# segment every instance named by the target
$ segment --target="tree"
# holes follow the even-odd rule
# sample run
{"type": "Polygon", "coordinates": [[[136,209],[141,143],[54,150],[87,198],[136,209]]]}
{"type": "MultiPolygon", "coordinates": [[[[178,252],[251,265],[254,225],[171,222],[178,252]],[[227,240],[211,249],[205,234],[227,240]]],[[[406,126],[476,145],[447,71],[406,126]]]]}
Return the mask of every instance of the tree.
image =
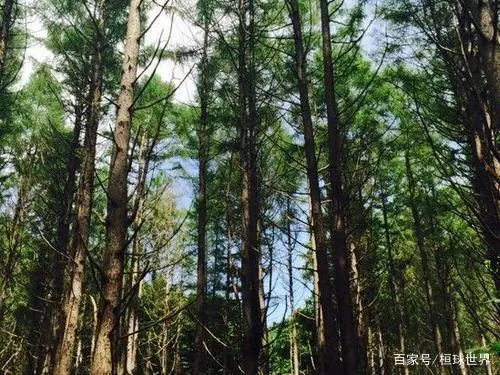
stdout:
{"type": "Polygon", "coordinates": [[[96,334],[94,351],[92,357],[92,374],[111,374],[116,372],[117,347],[119,336],[119,324],[121,312],[120,302],[121,297],[124,257],[126,245],[128,209],[127,187],[129,134],[132,114],[134,85],[136,80],[141,32],[140,25],[140,0],[131,0],[130,4],[120,87],[117,103],[118,108],[113,139],[113,150],[111,158],[107,195],[108,199],[106,225],[106,247],[104,255],[104,278],[102,286],[102,295],[99,303],[98,318],[96,325],[96,334]]]}

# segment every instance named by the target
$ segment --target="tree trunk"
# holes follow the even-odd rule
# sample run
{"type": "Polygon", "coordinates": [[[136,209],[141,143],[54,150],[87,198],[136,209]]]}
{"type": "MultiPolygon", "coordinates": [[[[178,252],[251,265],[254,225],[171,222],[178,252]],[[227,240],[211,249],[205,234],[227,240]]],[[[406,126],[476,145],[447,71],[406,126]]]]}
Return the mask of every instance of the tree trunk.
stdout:
{"type": "Polygon", "coordinates": [[[367,342],[368,342],[367,348],[368,354],[368,363],[369,375],[376,375],[375,355],[374,346],[375,346],[374,341],[373,334],[372,330],[370,326],[368,326],[368,335],[367,333],[368,338],[367,342]]]}
{"type": "MultiPolygon", "coordinates": [[[[95,40],[92,61],[90,90],[88,100],[89,106],[86,121],[85,135],[83,149],[82,170],[78,187],[72,238],[72,245],[70,253],[69,276],[64,282],[64,286],[61,296],[61,310],[59,314],[61,324],[57,328],[54,362],[54,373],[65,375],[70,374],[73,362],[72,357],[75,343],[79,308],[81,303],[86,255],[88,248],[93,200],[95,162],[97,131],[100,118],[102,87],[102,60],[103,48],[99,30],[95,30],[95,40]]],[[[102,14],[103,12],[102,22],[105,23],[106,5],[103,4],[102,14]]]]}
{"type": "MultiPolygon", "coordinates": [[[[424,242],[424,235],[421,217],[417,205],[416,185],[411,167],[409,155],[406,150],[405,155],[406,176],[408,181],[409,195],[409,203],[413,221],[413,229],[418,252],[420,256],[422,271],[424,282],[424,286],[427,303],[429,310],[429,319],[432,332],[433,332],[436,354],[440,354],[443,353],[443,342],[439,324],[434,293],[431,280],[430,267],[427,251],[424,242]]],[[[444,374],[444,370],[442,366],[438,366],[438,374],[444,374]]]]}
{"type": "Polygon", "coordinates": [[[136,370],[136,362],[139,336],[137,332],[139,328],[138,313],[139,295],[141,282],[139,264],[141,250],[140,239],[140,229],[142,224],[143,214],[143,203],[145,198],[146,188],[146,182],[149,170],[149,144],[146,130],[140,136],[138,155],[138,163],[137,184],[135,192],[135,197],[133,205],[133,215],[134,219],[132,227],[134,232],[132,244],[132,251],[130,259],[129,275],[126,279],[125,283],[126,293],[130,293],[123,324],[125,338],[120,343],[120,371],[126,374],[133,374],[136,370]]]}
{"type": "Polygon", "coordinates": [[[206,233],[207,217],[206,180],[208,156],[207,143],[208,99],[208,25],[207,15],[204,15],[204,36],[202,57],[200,70],[201,78],[199,93],[200,101],[200,117],[198,133],[198,160],[199,164],[198,177],[199,178],[198,187],[197,228],[198,232],[197,243],[197,249],[198,253],[197,262],[197,285],[196,316],[197,320],[194,347],[193,374],[203,374],[205,370],[204,327],[206,324],[205,314],[206,286],[207,282],[206,267],[206,233]]]}
{"type": "Polygon", "coordinates": [[[83,115],[82,104],[77,100],[75,107],[75,120],[71,142],[68,149],[68,157],[66,167],[66,182],[64,188],[62,199],[62,210],[58,220],[56,239],[56,247],[59,252],[54,255],[54,261],[53,274],[49,276],[50,290],[50,298],[55,302],[51,308],[50,333],[47,357],[47,365],[50,374],[53,370],[56,356],[56,349],[58,341],[58,325],[63,317],[61,316],[62,308],[61,304],[64,294],[65,276],[65,272],[68,261],[68,250],[70,243],[70,227],[73,208],[72,208],[78,164],[78,151],[83,115]]]}
{"type": "Polygon", "coordinates": [[[331,241],[334,270],[334,287],[337,303],[342,353],[345,375],[352,375],[358,373],[358,365],[357,360],[358,346],[355,328],[354,310],[351,298],[350,266],[349,247],[347,242],[346,225],[346,203],[342,185],[341,162],[343,138],[338,113],[334,90],[333,66],[331,46],[330,23],[328,0],[320,0],[322,37],[323,73],[325,92],[325,101],[327,112],[328,134],[328,151],[331,210],[331,241]]]}
{"type": "Polygon", "coordinates": [[[258,225],[260,209],[257,165],[256,138],[257,116],[255,90],[255,70],[253,57],[255,38],[254,11],[253,0],[240,0],[239,5],[239,66],[238,79],[239,87],[241,146],[242,178],[242,189],[243,223],[241,253],[241,270],[243,321],[243,367],[246,375],[257,375],[260,367],[259,360],[262,347],[263,323],[259,294],[260,283],[259,272],[260,249],[258,225]],[[247,14],[249,19],[247,26],[247,14]]]}
{"type": "Polygon", "coordinates": [[[115,374],[117,361],[117,347],[119,330],[120,306],[123,272],[124,257],[128,225],[127,207],[128,145],[129,141],[133,99],[133,92],[136,79],[141,32],[140,21],[140,0],[131,0],[130,4],[120,86],[120,91],[117,101],[118,108],[117,113],[113,148],[110,165],[109,178],[107,194],[108,199],[106,225],[106,246],[104,256],[104,273],[101,298],[99,304],[99,308],[95,346],[92,358],[91,374],[96,375],[115,374]]]}
{"type": "MultiPolygon", "coordinates": [[[[459,5],[459,37],[457,41],[458,54],[463,55],[462,65],[468,73],[463,80],[459,79],[463,72],[453,69],[454,62],[449,65],[448,75],[455,91],[463,125],[471,155],[471,164],[475,174],[472,186],[477,198],[479,209],[477,215],[488,250],[487,257],[490,262],[496,290],[500,290],[500,163],[498,156],[498,148],[497,139],[500,126],[500,58],[499,31],[495,26],[496,18],[493,14],[488,1],[477,0],[469,0],[459,5]]],[[[454,58],[445,54],[443,58],[447,61],[454,58]]]]}
{"type": "MultiPolygon", "coordinates": [[[[396,273],[394,265],[393,251],[388,218],[387,197],[382,192],[381,196],[384,232],[385,238],[385,242],[387,253],[389,270],[388,268],[388,282],[391,293],[394,299],[394,303],[392,306],[394,316],[396,320],[398,341],[399,341],[399,353],[406,354],[404,331],[403,325],[404,321],[404,314],[401,305],[399,288],[397,282],[395,281],[396,273]]],[[[409,375],[409,369],[405,362],[402,372],[406,375],[409,375]]]]}
{"type": "MultiPolygon", "coordinates": [[[[169,346],[170,336],[169,338],[170,330],[171,322],[165,320],[162,325],[161,342],[160,357],[160,361],[161,375],[166,375],[172,373],[175,366],[175,363],[172,367],[172,371],[169,371],[169,363],[168,359],[169,351],[169,346]]],[[[164,310],[164,315],[167,316],[170,314],[169,301],[169,294],[170,284],[168,272],[164,276],[165,287],[164,310]]]]}
{"type": "Polygon", "coordinates": [[[291,315],[290,316],[290,326],[291,324],[290,333],[290,357],[291,375],[299,375],[300,368],[299,367],[299,350],[297,340],[297,329],[295,319],[296,314],[295,310],[294,297],[293,268],[293,251],[294,247],[292,239],[291,222],[292,213],[290,205],[290,197],[287,200],[287,241],[288,258],[287,256],[288,264],[288,278],[289,298],[291,315]]]}
{"type": "MultiPolygon", "coordinates": [[[[441,295],[441,302],[442,314],[445,318],[447,331],[447,339],[449,352],[464,357],[463,349],[461,344],[460,333],[457,320],[456,311],[450,290],[450,271],[446,254],[443,254],[443,249],[441,246],[437,245],[434,250],[435,260],[441,295]]],[[[456,375],[468,375],[467,368],[464,361],[460,361],[459,366],[452,366],[452,373],[456,375]]],[[[430,218],[433,226],[431,230],[436,231],[437,229],[434,223],[434,218],[430,218]]],[[[453,254],[453,244],[450,240],[450,254],[453,254]]]]}
{"type": "MultiPolygon", "coordinates": [[[[31,187],[31,176],[29,172],[20,171],[21,175],[21,179],[19,188],[17,192],[17,198],[16,202],[7,244],[7,259],[5,260],[3,272],[0,278],[0,324],[2,324],[6,311],[6,305],[5,301],[8,295],[8,290],[12,281],[12,277],[21,254],[22,236],[25,224],[26,214],[26,207],[28,203],[28,198],[31,187]]],[[[28,164],[30,169],[33,156],[28,150],[28,164]]]]}
{"type": "Polygon", "coordinates": [[[307,76],[307,65],[303,41],[299,7],[298,0],[288,0],[287,4],[291,21],[293,26],[295,51],[295,67],[300,99],[301,118],[303,123],[304,141],[311,209],[311,221],[316,249],[319,298],[323,323],[318,332],[319,374],[322,375],[338,373],[341,369],[340,358],[338,350],[336,326],[330,281],[330,273],[325,230],[321,205],[321,193],[319,182],[315,141],[309,99],[307,76]]]}
{"type": "Polygon", "coordinates": [[[5,0],[3,6],[3,11],[1,23],[0,34],[0,94],[3,90],[7,82],[4,82],[5,72],[5,64],[8,47],[9,42],[12,23],[12,13],[14,4],[14,0],[5,0]]]}
{"type": "Polygon", "coordinates": [[[386,371],[385,356],[386,352],[383,340],[382,332],[379,324],[377,327],[378,354],[379,363],[378,367],[380,375],[385,375],[386,371]]]}

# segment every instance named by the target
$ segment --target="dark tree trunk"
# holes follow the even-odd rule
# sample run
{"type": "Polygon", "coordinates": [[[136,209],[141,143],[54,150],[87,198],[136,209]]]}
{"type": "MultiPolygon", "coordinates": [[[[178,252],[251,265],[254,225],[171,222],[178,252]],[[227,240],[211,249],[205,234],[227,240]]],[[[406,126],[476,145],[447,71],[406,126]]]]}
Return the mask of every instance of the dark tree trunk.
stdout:
{"type": "Polygon", "coordinates": [[[286,232],[288,256],[287,255],[288,267],[288,284],[290,308],[290,322],[291,326],[290,331],[290,361],[291,375],[299,375],[300,368],[299,367],[299,350],[297,338],[296,315],[294,297],[293,254],[294,249],[291,225],[292,211],[291,212],[290,197],[287,200],[287,217],[286,221],[287,225],[286,232]]]}
{"type": "Polygon", "coordinates": [[[200,117],[198,133],[198,160],[199,164],[198,175],[199,180],[198,185],[197,229],[198,230],[197,245],[198,256],[197,259],[197,289],[196,312],[197,323],[195,335],[193,369],[193,374],[203,374],[205,370],[205,362],[204,335],[206,322],[205,315],[205,306],[207,282],[206,267],[206,235],[207,215],[206,180],[208,156],[207,144],[208,100],[208,22],[207,15],[204,15],[204,38],[201,65],[201,79],[199,92],[200,102],[200,117]]]}
{"type": "Polygon", "coordinates": [[[5,72],[5,64],[9,41],[11,36],[12,18],[12,13],[15,1],[13,0],[5,0],[3,5],[3,9],[0,30],[0,94],[3,90],[7,82],[4,82],[5,72]]]}
{"type": "MultiPolygon", "coordinates": [[[[404,322],[404,314],[401,306],[399,286],[395,278],[397,277],[394,265],[393,249],[391,239],[390,229],[388,219],[387,197],[382,192],[381,196],[384,232],[385,238],[385,244],[387,252],[388,262],[388,280],[391,293],[394,299],[394,303],[392,306],[393,312],[397,327],[398,346],[399,353],[405,353],[406,348],[405,343],[404,330],[403,326],[404,322]]],[[[409,367],[405,364],[400,372],[405,375],[409,375],[409,367]]]]}
{"type": "Polygon", "coordinates": [[[14,214],[8,236],[6,259],[1,263],[4,265],[0,279],[0,325],[3,321],[7,308],[5,300],[8,296],[8,292],[16,266],[21,255],[22,240],[26,217],[29,192],[31,188],[31,174],[29,171],[33,162],[34,155],[29,150],[27,163],[28,167],[28,171],[21,171],[21,178],[20,185],[18,189],[16,203],[14,209],[14,214]]]}
{"type": "Polygon", "coordinates": [[[303,124],[304,142],[311,209],[311,219],[316,249],[319,301],[321,309],[322,324],[318,333],[319,368],[318,373],[322,375],[338,373],[341,369],[338,346],[336,326],[330,281],[330,271],[328,257],[326,236],[321,205],[321,193],[319,183],[317,160],[313,126],[309,101],[309,96],[307,78],[307,66],[302,34],[302,30],[300,18],[299,5],[297,0],[289,0],[287,4],[294,31],[295,59],[295,67],[300,99],[301,118],[303,124]]]}
{"type": "Polygon", "coordinates": [[[328,0],[320,0],[322,39],[323,71],[325,91],[325,101],[327,112],[328,134],[328,147],[329,173],[331,209],[331,241],[334,269],[334,288],[337,301],[342,353],[345,374],[350,375],[358,373],[358,346],[355,326],[354,311],[351,297],[350,266],[349,246],[347,242],[346,223],[346,201],[342,184],[342,151],[343,137],[339,119],[334,89],[333,66],[331,46],[330,23],[328,0]]]}
{"type": "Polygon", "coordinates": [[[500,128],[500,60],[499,29],[494,25],[498,20],[498,11],[491,8],[491,2],[478,0],[468,0],[457,5],[458,34],[455,39],[457,55],[442,51],[442,58],[447,63],[448,75],[457,99],[458,108],[470,151],[470,163],[474,172],[472,186],[478,205],[476,215],[480,224],[484,240],[488,249],[487,253],[497,293],[500,289],[500,164],[498,150],[498,132],[500,128]],[[456,55],[461,56],[460,60],[456,62],[456,55]]]}
{"type": "MultiPolygon", "coordinates": [[[[443,342],[437,313],[437,309],[431,277],[431,273],[427,250],[424,241],[425,235],[422,221],[417,204],[417,199],[416,184],[411,167],[410,158],[406,150],[405,155],[406,178],[408,182],[409,196],[409,204],[413,220],[413,229],[418,252],[420,256],[425,293],[427,303],[429,311],[429,320],[434,340],[436,354],[443,353],[443,342]]],[[[438,369],[438,374],[443,374],[444,370],[441,365],[438,369]]]]}
{"type": "Polygon", "coordinates": [[[95,344],[92,360],[91,372],[93,375],[116,374],[117,366],[121,294],[122,290],[124,258],[128,225],[128,204],[127,193],[128,159],[128,147],[130,135],[134,86],[136,80],[141,32],[140,17],[140,0],[131,0],[129,10],[119,95],[117,101],[118,108],[114,133],[114,141],[111,159],[107,192],[106,247],[104,252],[102,293],[99,305],[95,344]]]}
{"type": "Polygon", "coordinates": [[[263,319],[259,295],[260,281],[259,274],[260,246],[258,225],[260,210],[257,164],[256,142],[257,132],[257,117],[255,90],[255,70],[253,57],[255,38],[255,30],[253,0],[240,0],[239,7],[239,70],[238,74],[239,88],[241,145],[242,181],[242,189],[243,223],[241,253],[241,272],[243,319],[243,368],[246,375],[257,375],[260,367],[259,361],[262,347],[263,327],[263,319]],[[247,15],[249,19],[247,26],[247,15]]]}
{"type": "Polygon", "coordinates": [[[149,170],[149,153],[151,149],[149,144],[149,140],[146,130],[140,136],[138,155],[138,160],[137,185],[135,191],[135,196],[133,206],[133,215],[134,219],[132,225],[133,231],[132,252],[130,258],[129,270],[130,274],[125,279],[125,289],[124,294],[129,293],[129,300],[125,312],[122,326],[125,339],[119,342],[120,358],[119,371],[128,375],[136,372],[137,362],[137,353],[139,341],[139,319],[138,315],[139,303],[139,294],[141,282],[141,276],[139,266],[141,251],[140,236],[143,217],[145,194],[146,196],[146,183],[149,170]]]}
{"type": "Polygon", "coordinates": [[[54,256],[54,263],[52,275],[49,276],[50,290],[50,299],[55,302],[51,309],[51,315],[49,339],[48,363],[49,372],[52,372],[56,356],[56,350],[58,342],[58,326],[63,317],[61,316],[62,308],[61,304],[64,294],[65,276],[65,272],[68,261],[68,251],[70,243],[70,227],[73,209],[72,209],[76,179],[76,175],[78,168],[78,149],[80,145],[80,136],[81,132],[83,115],[82,104],[78,101],[75,106],[75,120],[71,142],[68,148],[68,157],[66,167],[66,181],[63,192],[61,213],[58,220],[56,238],[56,247],[58,251],[54,256]]]}

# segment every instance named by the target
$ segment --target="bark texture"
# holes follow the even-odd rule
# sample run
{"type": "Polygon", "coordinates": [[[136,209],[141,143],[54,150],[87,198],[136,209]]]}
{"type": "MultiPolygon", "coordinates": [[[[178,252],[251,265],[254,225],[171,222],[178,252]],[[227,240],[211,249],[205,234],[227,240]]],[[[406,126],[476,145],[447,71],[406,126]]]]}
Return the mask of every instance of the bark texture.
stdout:
{"type": "Polygon", "coordinates": [[[337,303],[342,357],[344,365],[344,373],[349,375],[358,373],[358,342],[355,327],[355,320],[351,292],[350,269],[351,271],[349,248],[347,240],[346,217],[346,200],[343,188],[342,173],[342,157],[343,135],[338,114],[335,92],[331,44],[329,2],[325,0],[320,0],[323,67],[323,75],[325,90],[325,101],[327,114],[328,134],[328,145],[329,177],[330,187],[329,192],[331,204],[331,252],[333,257],[334,273],[334,287],[337,303]]]}
{"type": "Polygon", "coordinates": [[[129,10],[119,95],[117,101],[118,108],[114,133],[114,142],[110,165],[109,177],[107,194],[106,245],[104,256],[104,272],[102,286],[102,294],[99,304],[94,353],[93,351],[91,373],[95,375],[116,374],[119,325],[121,310],[120,306],[122,286],[124,258],[128,225],[127,188],[128,162],[128,148],[132,113],[133,93],[137,72],[141,31],[140,26],[140,0],[131,0],[129,10]]]}
{"type": "Polygon", "coordinates": [[[3,9],[0,30],[0,92],[2,92],[5,84],[4,79],[5,68],[5,64],[9,41],[11,36],[12,18],[12,14],[15,1],[13,0],[5,0],[3,5],[3,9]]]}
{"type": "Polygon", "coordinates": [[[259,271],[260,247],[258,223],[260,214],[259,189],[256,142],[257,136],[258,115],[256,106],[254,53],[255,41],[254,0],[240,0],[239,5],[239,68],[238,66],[240,140],[241,144],[240,153],[242,168],[242,190],[241,197],[243,213],[243,222],[241,252],[241,282],[243,317],[243,341],[242,345],[244,361],[243,368],[246,375],[254,375],[259,374],[263,334],[263,317],[259,295],[260,283],[259,271]]]}
{"type": "Polygon", "coordinates": [[[205,14],[204,29],[204,33],[202,57],[200,70],[201,76],[199,92],[200,102],[200,117],[198,133],[198,160],[199,164],[198,175],[198,183],[197,232],[197,289],[196,312],[197,323],[195,335],[195,349],[193,365],[193,374],[200,374],[204,372],[204,367],[205,363],[204,334],[206,322],[205,315],[206,286],[207,282],[206,267],[206,251],[207,200],[206,193],[207,193],[206,182],[208,156],[207,147],[208,95],[208,20],[205,14]]]}
{"type": "Polygon", "coordinates": [[[294,32],[295,60],[295,71],[299,90],[301,115],[304,137],[304,147],[305,151],[311,208],[312,228],[316,249],[319,301],[321,309],[321,317],[322,323],[318,332],[319,374],[333,374],[341,371],[334,310],[330,280],[330,273],[325,229],[321,205],[321,193],[319,182],[317,159],[309,97],[307,77],[307,65],[303,41],[298,0],[288,0],[287,5],[294,32]]]}
{"type": "MultiPolygon", "coordinates": [[[[84,278],[84,272],[89,241],[91,216],[93,203],[94,179],[97,132],[100,119],[102,88],[102,56],[103,52],[100,32],[96,30],[94,48],[91,64],[91,79],[86,120],[84,142],[82,152],[80,181],[77,190],[75,214],[72,232],[72,245],[69,253],[68,276],[64,281],[64,286],[61,295],[61,310],[59,314],[60,320],[56,336],[54,363],[53,368],[55,373],[63,375],[70,374],[73,362],[72,360],[78,325],[78,317],[82,296],[82,290],[84,278]]],[[[62,227],[66,223],[61,223],[61,245],[63,245],[65,228],[62,227]]]]}

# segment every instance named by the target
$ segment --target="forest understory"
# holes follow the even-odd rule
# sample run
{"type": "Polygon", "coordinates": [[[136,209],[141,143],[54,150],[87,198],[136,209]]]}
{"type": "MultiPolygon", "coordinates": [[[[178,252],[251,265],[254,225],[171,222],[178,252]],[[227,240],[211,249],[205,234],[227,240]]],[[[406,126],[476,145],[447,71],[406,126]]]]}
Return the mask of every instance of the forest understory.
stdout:
{"type": "Polygon", "coordinates": [[[187,374],[268,375],[500,375],[500,2],[489,0],[0,0],[0,374],[29,375],[183,375],[187,374]]]}

